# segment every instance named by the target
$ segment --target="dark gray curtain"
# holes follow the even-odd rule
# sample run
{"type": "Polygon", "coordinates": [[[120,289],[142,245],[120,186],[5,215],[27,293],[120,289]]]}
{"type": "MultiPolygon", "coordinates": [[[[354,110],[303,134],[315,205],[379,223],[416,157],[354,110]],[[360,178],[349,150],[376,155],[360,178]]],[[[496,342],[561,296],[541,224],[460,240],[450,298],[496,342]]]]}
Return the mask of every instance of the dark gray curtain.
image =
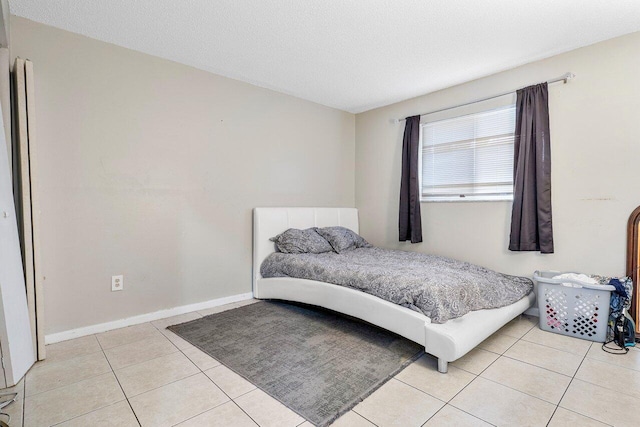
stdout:
{"type": "Polygon", "coordinates": [[[514,194],[509,251],[539,251],[543,253],[554,253],[552,222],[551,189],[551,166],[548,98],[547,83],[536,85],[517,90],[515,139],[514,144],[514,194]]]}
{"type": "Polygon", "coordinates": [[[406,117],[406,121],[403,141],[402,158],[402,170],[400,196],[399,219],[399,241],[405,241],[410,240],[412,244],[422,242],[420,203],[419,172],[418,168],[419,162],[419,148],[420,116],[406,117]]]}

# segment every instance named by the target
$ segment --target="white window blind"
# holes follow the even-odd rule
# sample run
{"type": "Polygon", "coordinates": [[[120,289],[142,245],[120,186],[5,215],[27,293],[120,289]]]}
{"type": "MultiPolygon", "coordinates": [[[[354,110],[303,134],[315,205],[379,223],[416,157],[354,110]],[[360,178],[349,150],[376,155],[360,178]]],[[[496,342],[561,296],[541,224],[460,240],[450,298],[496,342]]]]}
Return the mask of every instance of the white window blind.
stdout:
{"type": "Polygon", "coordinates": [[[515,117],[515,105],[498,109],[427,123],[421,125],[421,136],[422,154],[421,158],[422,178],[422,201],[500,200],[511,200],[513,193],[513,160],[515,117]]]}

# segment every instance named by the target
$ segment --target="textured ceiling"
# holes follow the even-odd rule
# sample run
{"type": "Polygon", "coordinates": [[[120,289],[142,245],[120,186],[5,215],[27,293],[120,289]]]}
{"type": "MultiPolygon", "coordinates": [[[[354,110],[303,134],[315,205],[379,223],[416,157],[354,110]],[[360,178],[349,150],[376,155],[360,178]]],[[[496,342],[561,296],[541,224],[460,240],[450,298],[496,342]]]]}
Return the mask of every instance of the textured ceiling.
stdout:
{"type": "Polygon", "coordinates": [[[15,0],[10,0],[11,12],[16,15],[90,37],[171,60],[340,109],[356,113],[427,93],[600,41],[640,30],[640,0],[312,0],[15,0]]]}

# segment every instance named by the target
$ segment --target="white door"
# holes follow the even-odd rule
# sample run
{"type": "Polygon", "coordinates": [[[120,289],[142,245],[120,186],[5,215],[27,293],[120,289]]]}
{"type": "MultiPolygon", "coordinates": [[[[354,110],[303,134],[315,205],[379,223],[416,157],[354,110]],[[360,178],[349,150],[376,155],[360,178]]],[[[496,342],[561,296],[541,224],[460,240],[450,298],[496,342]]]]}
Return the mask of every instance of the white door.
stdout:
{"type": "Polygon", "coordinates": [[[26,292],[14,202],[8,155],[7,145],[2,117],[0,113],[0,343],[2,350],[2,362],[7,386],[13,386],[20,380],[35,361],[29,316],[27,307],[26,292]]]}

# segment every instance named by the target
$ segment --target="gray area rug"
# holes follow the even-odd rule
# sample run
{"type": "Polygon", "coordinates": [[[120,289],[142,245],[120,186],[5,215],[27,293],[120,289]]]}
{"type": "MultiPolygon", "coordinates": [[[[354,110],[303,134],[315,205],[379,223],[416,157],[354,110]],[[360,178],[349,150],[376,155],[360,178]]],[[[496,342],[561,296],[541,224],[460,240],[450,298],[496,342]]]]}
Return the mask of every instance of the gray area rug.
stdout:
{"type": "Polygon", "coordinates": [[[271,301],[262,301],[253,304],[204,317],[193,321],[168,327],[170,330],[219,361],[315,425],[326,426],[353,407],[423,353],[423,347],[402,337],[359,320],[316,307],[271,301]]]}

